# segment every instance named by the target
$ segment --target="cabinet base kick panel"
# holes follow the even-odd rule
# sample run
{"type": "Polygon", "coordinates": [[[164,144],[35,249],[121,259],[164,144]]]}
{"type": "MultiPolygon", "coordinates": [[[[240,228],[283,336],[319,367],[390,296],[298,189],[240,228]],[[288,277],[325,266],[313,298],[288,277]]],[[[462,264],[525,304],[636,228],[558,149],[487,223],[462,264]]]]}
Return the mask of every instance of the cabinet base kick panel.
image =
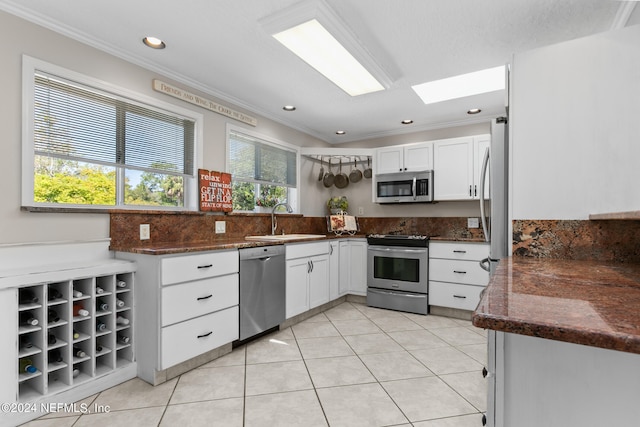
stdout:
{"type": "Polygon", "coordinates": [[[170,326],[162,329],[162,357],[160,369],[165,369],[206,352],[238,339],[238,327],[239,315],[238,306],[230,307],[230,308],[170,326]]]}

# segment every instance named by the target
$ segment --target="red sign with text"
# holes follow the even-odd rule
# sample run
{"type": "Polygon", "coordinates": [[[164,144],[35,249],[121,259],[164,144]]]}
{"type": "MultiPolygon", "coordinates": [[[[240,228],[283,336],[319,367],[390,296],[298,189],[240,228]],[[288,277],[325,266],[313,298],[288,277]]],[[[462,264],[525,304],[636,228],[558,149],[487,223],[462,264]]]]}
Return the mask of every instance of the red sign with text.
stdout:
{"type": "Polygon", "coordinates": [[[200,193],[200,211],[219,211],[230,212],[233,210],[232,199],[231,174],[201,169],[198,169],[200,193]]]}

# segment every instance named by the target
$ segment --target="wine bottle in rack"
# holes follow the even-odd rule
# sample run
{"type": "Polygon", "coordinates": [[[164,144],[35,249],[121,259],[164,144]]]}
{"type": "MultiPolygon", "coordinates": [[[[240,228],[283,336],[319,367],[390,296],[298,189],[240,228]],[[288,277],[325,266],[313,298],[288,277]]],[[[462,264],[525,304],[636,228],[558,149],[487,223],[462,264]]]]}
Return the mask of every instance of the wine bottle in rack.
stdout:
{"type": "Polygon", "coordinates": [[[50,301],[58,299],[62,299],[63,297],[62,293],[60,292],[56,289],[52,287],[49,287],[48,290],[48,300],[50,301]]]}
{"type": "Polygon", "coordinates": [[[78,377],[80,373],[80,372],[79,368],[74,366],[72,373],[73,377],[74,378],[78,377]]]}
{"type": "Polygon", "coordinates": [[[33,373],[37,372],[37,369],[33,364],[32,360],[29,358],[22,358],[20,359],[19,360],[19,373],[33,373]]]}
{"type": "Polygon", "coordinates": [[[119,325],[129,325],[130,322],[129,319],[126,318],[122,316],[117,316],[116,319],[116,323],[119,325]]]}
{"type": "Polygon", "coordinates": [[[101,345],[98,343],[96,343],[96,351],[97,353],[102,351],[103,349],[102,345],[101,345]]]}
{"type": "Polygon", "coordinates": [[[60,318],[55,310],[51,309],[49,309],[48,312],[48,321],[51,322],[55,323],[61,320],[60,319],[60,318]]]}
{"type": "Polygon", "coordinates": [[[121,308],[125,306],[125,302],[124,301],[120,299],[116,299],[116,307],[121,308]]]}
{"type": "Polygon", "coordinates": [[[80,333],[75,330],[73,330],[73,338],[74,340],[80,338],[80,333]]]}
{"type": "Polygon", "coordinates": [[[20,320],[20,324],[28,326],[37,326],[39,323],[38,319],[30,312],[21,312],[19,318],[20,320]]]}
{"type": "Polygon", "coordinates": [[[120,288],[125,288],[127,287],[127,283],[126,282],[122,280],[118,280],[116,284],[117,287],[120,288]]]}
{"type": "Polygon", "coordinates": [[[86,357],[86,354],[81,348],[73,346],[73,355],[76,357],[81,358],[86,357]]]}
{"type": "Polygon", "coordinates": [[[39,299],[33,291],[34,290],[28,289],[19,289],[19,304],[34,304],[39,302],[39,299]]]}
{"type": "Polygon", "coordinates": [[[57,340],[57,337],[53,334],[48,334],[48,345],[52,345],[56,344],[57,340]]]}
{"type": "Polygon", "coordinates": [[[63,362],[62,354],[61,353],[59,349],[55,349],[50,351],[49,352],[49,362],[56,362],[58,363],[63,362]]]}
{"type": "Polygon", "coordinates": [[[73,315],[76,316],[80,316],[84,317],[89,316],[89,311],[85,309],[79,304],[74,304],[73,307],[73,315]]]}
{"type": "Polygon", "coordinates": [[[96,289],[95,287],[96,294],[100,294],[104,293],[104,290],[100,287],[96,286],[96,289]]]}
{"type": "Polygon", "coordinates": [[[107,311],[109,310],[109,306],[107,302],[103,300],[97,300],[96,306],[98,311],[107,311]]]}
{"type": "Polygon", "coordinates": [[[20,347],[26,349],[32,348],[33,346],[32,340],[30,335],[21,335],[20,338],[20,347]]]}
{"type": "Polygon", "coordinates": [[[128,344],[130,342],[130,338],[127,336],[123,335],[119,335],[118,338],[118,342],[120,342],[122,344],[128,344]]]}
{"type": "Polygon", "coordinates": [[[100,321],[97,321],[96,324],[96,331],[101,332],[101,331],[105,331],[107,328],[106,324],[100,321]]]}
{"type": "Polygon", "coordinates": [[[83,293],[81,291],[74,289],[72,292],[73,297],[75,298],[79,298],[83,296],[83,293]]]}

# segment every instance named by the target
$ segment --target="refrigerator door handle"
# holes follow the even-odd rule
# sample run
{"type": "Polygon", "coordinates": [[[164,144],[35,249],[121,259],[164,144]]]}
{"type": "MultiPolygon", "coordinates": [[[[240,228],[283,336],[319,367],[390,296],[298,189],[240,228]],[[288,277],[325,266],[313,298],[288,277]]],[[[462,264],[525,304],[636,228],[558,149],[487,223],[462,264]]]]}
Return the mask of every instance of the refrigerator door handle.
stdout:
{"type": "MultiPolygon", "coordinates": [[[[485,151],[481,172],[480,183],[480,208],[482,227],[486,242],[490,242],[490,231],[487,227],[487,220],[485,214],[485,184],[486,176],[489,164],[489,147],[487,147],[485,151]]],[[[485,270],[489,271],[488,269],[485,270]]]]}
{"type": "Polygon", "coordinates": [[[482,269],[488,272],[490,272],[490,258],[488,257],[480,261],[479,264],[482,269]]]}

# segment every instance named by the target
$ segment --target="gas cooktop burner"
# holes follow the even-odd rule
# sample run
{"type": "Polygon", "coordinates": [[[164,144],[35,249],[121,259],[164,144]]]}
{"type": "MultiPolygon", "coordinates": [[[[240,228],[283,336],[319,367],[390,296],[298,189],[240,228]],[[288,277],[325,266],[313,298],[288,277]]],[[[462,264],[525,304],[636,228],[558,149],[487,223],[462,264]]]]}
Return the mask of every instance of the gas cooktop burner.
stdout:
{"type": "Polygon", "coordinates": [[[367,240],[369,245],[390,246],[422,247],[428,247],[429,236],[423,235],[394,235],[372,234],[367,236],[367,240]]]}

